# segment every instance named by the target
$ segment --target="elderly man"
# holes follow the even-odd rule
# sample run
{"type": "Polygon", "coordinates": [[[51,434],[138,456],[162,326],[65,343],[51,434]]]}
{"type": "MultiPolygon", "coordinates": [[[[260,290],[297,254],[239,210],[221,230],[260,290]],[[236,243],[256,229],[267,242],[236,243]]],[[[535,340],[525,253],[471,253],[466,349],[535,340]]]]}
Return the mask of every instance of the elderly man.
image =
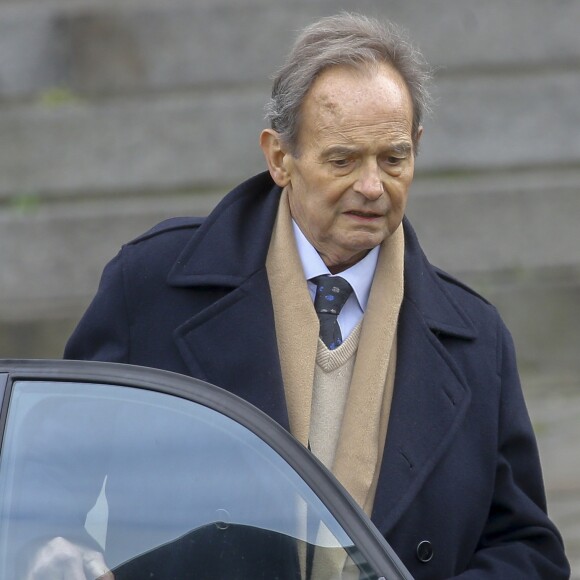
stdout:
{"type": "Polygon", "coordinates": [[[495,309],[481,297],[428,262],[404,214],[428,99],[425,83],[428,76],[421,57],[394,28],[363,17],[345,14],[320,20],[303,31],[276,79],[267,109],[270,126],[259,137],[269,171],[244,182],[224,198],[207,219],[172,219],[127,244],[106,268],[97,295],[66,346],[66,358],[114,361],[158,367],[202,378],[247,399],[279,422],[326,464],[369,515],[417,579],[564,579],[569,574],[561,539],[546,515],[544,493],[536,446],[519,385],[512,342],[495,309]]]}

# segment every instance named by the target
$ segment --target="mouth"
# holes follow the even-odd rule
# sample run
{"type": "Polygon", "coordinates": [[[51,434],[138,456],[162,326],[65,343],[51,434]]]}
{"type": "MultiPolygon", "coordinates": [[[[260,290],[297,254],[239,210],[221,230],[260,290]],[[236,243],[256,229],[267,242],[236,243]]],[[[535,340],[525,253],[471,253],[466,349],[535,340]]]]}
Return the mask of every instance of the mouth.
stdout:
{"type": "Polygon", "coordinates": [[[357,211],[354,210],[345,212],[346,215],[351,216],[358,219],[367,220],[374,220],[383,218],[384,214],[373,212],[357,211]]]}

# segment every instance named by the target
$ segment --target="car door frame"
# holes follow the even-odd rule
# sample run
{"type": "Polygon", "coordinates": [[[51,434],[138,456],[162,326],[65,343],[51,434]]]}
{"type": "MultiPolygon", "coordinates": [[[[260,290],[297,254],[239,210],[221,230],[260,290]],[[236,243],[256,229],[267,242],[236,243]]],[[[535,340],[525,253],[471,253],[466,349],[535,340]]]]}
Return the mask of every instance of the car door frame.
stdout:
{"type": "Polygon", "coordinates": [[[324,504],[374,569],[380,570],[385,580],[413,580],[411,575],[386,540],[332,474],[302,445],[274,420],[246,401],[216,386],[194,378],[163,370],[109,362],[41,359],[10,359],[0,361],[0,457],[13,386],[16,381],[38,381],[73,382],[95,384],[108,384],[147,390],[181,398],[210,408],[244,426],[267,444],[293,468],[324,504]]]}

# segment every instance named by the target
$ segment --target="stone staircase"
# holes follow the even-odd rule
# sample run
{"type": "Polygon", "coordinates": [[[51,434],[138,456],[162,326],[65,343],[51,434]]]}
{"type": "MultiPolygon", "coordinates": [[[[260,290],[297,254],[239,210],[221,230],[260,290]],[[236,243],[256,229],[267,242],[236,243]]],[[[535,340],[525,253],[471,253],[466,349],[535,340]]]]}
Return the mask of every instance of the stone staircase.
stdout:
{"type": "MultiPolygon", "coordinates": [[[[533,402],[561,394],[580,391],[580,113],[578,98],[580,91],[580,3],[563,0],[487,0],[440,0],[434,3],[417,0],[183,0],[0,0],[0,357],[59,357],[65,340],[95,290],[103,266],[124,242],[168,216],[207,213],[231,186],[264,168],[258,141],[271,73],[280,65],[296,31],[315,18],[344,9],[388,17],[407,28],[435,69],[435,111],[427,121],[408,212],[432,261],[474,286],[499,307],[514,335],[525,382],[531,382],[533,402]]],[[[574,503],[580,495],[580,474],[567,472],[567,493],[574,503]]],[[[548,469],[545,479],[558,507],[562,477],[552,478],[548,469]]],[[[580,544],[573,541],[574,557],[580,561],[580,544]]],[[[545,406],[530,404],[533,414],[545,406]]]]}

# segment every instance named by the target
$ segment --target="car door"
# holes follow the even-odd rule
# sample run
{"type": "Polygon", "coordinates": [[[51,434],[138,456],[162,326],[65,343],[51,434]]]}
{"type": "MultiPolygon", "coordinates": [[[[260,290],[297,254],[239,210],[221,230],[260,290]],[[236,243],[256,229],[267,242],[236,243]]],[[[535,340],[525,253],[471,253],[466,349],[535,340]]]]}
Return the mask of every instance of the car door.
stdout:
{"type": "MultiPolygon", "coordinates": [[[[60,537],[72,545],[100,553],[117,580],[151,578],[160,579],[328,579],[332,578],[407,579],[412,578],[381,535],[328,471],[280,426],[250,404],[221,389],[192,378],[158,370],[110,363],[70,361],[0,361],[1,433],[0,478],[0,578],[25,578],[44,546],[60,537]]],[[[57,559],[49,565],[51,577],[59,577],[57,559]]]]}

